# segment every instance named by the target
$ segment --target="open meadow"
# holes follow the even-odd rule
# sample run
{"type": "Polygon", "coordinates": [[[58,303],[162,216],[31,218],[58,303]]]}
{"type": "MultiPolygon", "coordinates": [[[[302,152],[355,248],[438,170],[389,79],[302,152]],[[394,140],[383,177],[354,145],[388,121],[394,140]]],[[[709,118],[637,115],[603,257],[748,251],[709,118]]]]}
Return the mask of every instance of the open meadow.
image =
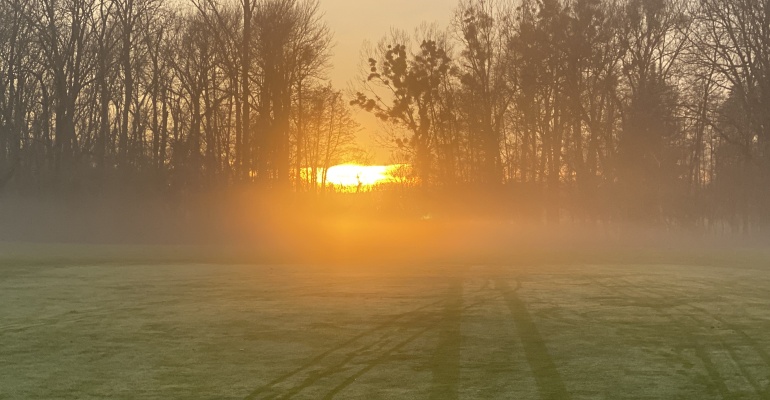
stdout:
{"type": "Polygon", "coordinates": [[[697,400],[770,399],[770,0],[0,0],[0,400],[177,399],[390,399],[697,400]]]}
{"type": "Polygon", "coordinates": [[[266,398],[470,399],[475,398],[572,399],[770,399],[770,258],[759,252],[737,251],[685,263],[686,256],[644,257],[587,262],[539,262],[472,264],[317,265],[192,262],[138,248],[131,251],[146,258],[120,256],[121,247],[4,245],[0,275],[0,399],[197,398],[261,399],[266,398]]]}

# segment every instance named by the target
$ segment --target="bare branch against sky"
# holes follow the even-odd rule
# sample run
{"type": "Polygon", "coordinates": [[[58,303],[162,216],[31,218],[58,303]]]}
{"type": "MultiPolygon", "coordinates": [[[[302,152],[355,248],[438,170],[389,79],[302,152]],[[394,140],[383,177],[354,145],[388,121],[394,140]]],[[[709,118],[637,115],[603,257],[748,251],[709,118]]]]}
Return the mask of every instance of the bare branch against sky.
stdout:
{"type": "Polygon", "coordinates": [[[382,1],[366,0],[362,1],[352,0],[322,0],[321,6],[324,11],[327,23],[334,33],[334,69],[329,76],[337,87],[344,87],[351,78],[356,75],[361,47],[364,41],[375,43],[388,33],[392,28],[411,31],[423,22],[435,22],[442,26],[448,25],[452,14],[458,2],[454,0],[402,0],[382,1]]]}

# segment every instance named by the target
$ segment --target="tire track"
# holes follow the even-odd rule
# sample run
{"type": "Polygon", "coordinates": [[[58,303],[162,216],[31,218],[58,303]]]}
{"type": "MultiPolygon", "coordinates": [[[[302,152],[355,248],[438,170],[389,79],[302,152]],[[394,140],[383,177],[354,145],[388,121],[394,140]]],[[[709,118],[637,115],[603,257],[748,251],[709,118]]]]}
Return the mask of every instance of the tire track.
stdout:
{"type": "MultiPolygon", "coordinates": [[[[347,356],[333,365],[327,367],[322,371],[308,376],[303,382],[277,397],[281,399],[288,399],[322,379],[344,371],[347,364],[354,359],[372,348],[381,347],[390,342],[397,333],[387,333],[373,342],[365,345],[347,354],[347,356]]],[[[416,322],[425,322],[424,315],[416,315],[403,322],[407,325],[411,325],[416,322]]],[[[431,318],[434,320],[437,318],[431,318]]]]}
{"type": "Polygon", "coordinates": [[[371,361],[370,363],[360,370],[347,378],[341,383],[336,386],[322,398],[324,399],[330,399],[353,383],[359,377],[370,371],[372,369],[381,364],[389,358],[392,353],[399,350],[414,341],[435,326],[435,322],[434,324],[430,324],[384,352],[377,358],[371,361]]]}
{"type": "MultiPolygon", "coordinates": [[[[682,304],[706,317],[718,322],[723,326],[741,337],[742,341],[750,346],[753,351],[763,362],[768,369],[770,369],[770,355],[751,337],[746,333],[742,327],[734,323],[729,322],[720,316],[709,311],[702,307],[688,303],[682,304]]],[[[733,347],[725,339],[720,339],[719,342],[727,351],[732,361],[740,371],[741,375],[752,387],[757,395],[763,399],[770,400],[770,383],[766,388],[762,388],[760,383],[754,378],[745,364],[737,355],[733,347]]],[[[647,289],[644,290],[662,300],[665,294],[647,289]]],[[[686,315],[697,324],[704,326],[703,321],[690,314],[686,315]]]]}
{"type": "MultiPolygon", "coordinates": [[[[354,374],[350,376],[341,383],[335,387],[322,398],[324,399],[330,399],[353,383],[357,379],[374,368],[388,360],[388,359],[392,353],[401,349],[432,329],[438,326],[444,319],[440,319],[437,321],[433,321],[425,327],[397,344],[393,347],[387,350],[378,357],[370,362],[363,368],[354,374]]],[[[486,302],[490,299],[482,299],[460,309],[462,311],[470,309],[486,302]]]]}
{"type": "Polygon", "coordinates": [[[768,368],[770,368],[770,355],[755,339],[748,335],[742,327],[736,324],[727,321],[722,317],[712,313],[705,309],[696,305],[688,304],[687,306],[699,311],[705,315],[707,315],[717,321],[724,326],[730,329],[742,337],[744,341],[752,347],[757,355],[761,358],[768,368]]]}
{"type": "MultiPolygon", "coordinates": [[[[679,332],[694,349],[697,357],[701,360],[711,382],[724,399],[734,398],[736,394],[729,389],[717,366],[712,360],[702,343],[691,330],[681,324],[681,317],[685,317],[701,327],[709,325],[691,314],[684,314],[679,318],[675,315],[666,311],[664,306],[647,306],[677,325],[679,332]]],[[[722,318],[702,308],[691,304],[686,301],[675,305],[690,308],[709,318],[717,321],[743,338],[768,367],[770,367],[770,357],[750,336],[734,324],[729,323],[722,318]]],[[[616,287],[596,282],[598,285],[632,300],[642,303],[642,299],[654,298],[657,303],[664,304],[669,295],[641,287],[625,278],[620,278],[627,288],[635,291],[638,296],[629,296],[627,292],[622,292],[616,287]]],[[[756,395],[763,399],[770,399],[770,393],[767,388],[763,390],[759,382],[751,376],[748,369],[736,354],[733,348],[724,339],[719,339],[719,343],[726,349],[732,361],[736,366],[742,376],[754,390],[756,395]]]]}
{"type": "Polygon", "coordinates": [[[324,371],[309,375],[302,383],[277,397],[281,399],[288,399],[314,384],[320,380],[338,373],[344,371],[346,365],[355,358],[359,356],[363,353],[379,345],[383,345],[389,342],[393,335],[386,335],[371,343],[358,348],[351,352],[344,358],[337,363],[328,367],[324,371]]]}
{"type": "Polygon", "coordinates": [[[420,312],[429,308],[442,304],[444,300],[438,300],[404,313],[394,315],[385,321],[346,340],[329,349],[317,355],[295,369],[284,374],[276,378],[264,385],[256,389],[247,395],[244,400],[254,399],[261,394],[269,390],[274,386],[279,384],[308,369],[318,364],[327,357],[338,351],[343,349],[372,334],[397,324],[400,320],[414,316],[421,317],[420,312]]]}
{"type": "Polygon", "coordinates": [[[18,323],[0,326],[0,334],[11,332],[18,333],[28,329],[44,326],[53,326],[57,324],[72,324],[82,322],[91,319],[97,320],[101,318],[114,316],[117,312],[122,312],[139,311],[166,303],[168,301],[157,301],[144,304],[135,304],[117,307],[107,308],[103,307],[91,307],[87,309],[74,309],[41,316],[34,318],[31,323],[26,324],[18,323]]]}
{"type": "Polygon", "coordinates": [[[540,333],[525,304],[516,293],[521,288],[521,283],[517,278],[517,285],[516,289],[511,289],[507,282],[502,280],[497,281],[498,288],[502,293],[510,311],[518,335],[522,344],[526,359],[533,373],[540,397],[544,399],[571,399],[570,395],[540,333]]]}
{"type": "MultiPolygon", "coordinates": [[[[720,316],[701,307],[686,302],[682,305],[698,312],[702,315],[718,322],[722,325],[742,338],[744,342],[752,348],[754,352],[764,363],[770,370],[770,355],[751,337],[746,333],[742,327],[736,324],[729,322],[720,316]]],[[[728,352],[732,361],[738,368],[746,381],[754,388],[757,395],[764,399],[770,399],[770,385],[764,389],[761,388],[761,384],[753,378],[744,364],[736,354],[733,348],[724,339],[720,339],[720,343],[728,352]]],[[[664,298],[665,294],[648,289],[644,289],[647,293],[655,296],[660,299],[664,298]]],[[[708,325],[691,314],[686,315],[696,323],[700,325],[708,325]]]]}
{"type": "Polygon", "coordinates": [[[732,361],[736,364],[744,378],[746,378],[754,390],[756,394],[760,396],[763,399],[768,399],[768,393],[761,388],[761,384],[753,377],[747,367],[743,363],[738,361],[740,359],[733,348],[726,343],[724,340],[720,341],[722,345],[728,352],[732,361]]]}
{"type": "MultiPolygon", "coordinates": [[[[610,286],[595,279],[592,279],[593,282],[609,291],[614,293],[621,297],[654,310],[658,314],[675,323],[680,336],[684,338],[686,343],[691,345],[695,351],[696,356],[701,362],[707,374],[713,388],[717,390],[722,398],[726,399],[731,397],[730,391],[713,362],[701,344],[689,330],[681,325],[681,321],[669,313],[665,311],[663,306],[659,305],[660,301],[653,304],[648,304],[649,296],[644,296],[642,292],[637,285],[623,278],[615,278],[625,285],[625,290],[618,289],[616,285],[610,286]],[[636,297],[629,292],[636,290],[636,297]]],[[[660,300],[660,296],[656,296],[660,300]]]]}

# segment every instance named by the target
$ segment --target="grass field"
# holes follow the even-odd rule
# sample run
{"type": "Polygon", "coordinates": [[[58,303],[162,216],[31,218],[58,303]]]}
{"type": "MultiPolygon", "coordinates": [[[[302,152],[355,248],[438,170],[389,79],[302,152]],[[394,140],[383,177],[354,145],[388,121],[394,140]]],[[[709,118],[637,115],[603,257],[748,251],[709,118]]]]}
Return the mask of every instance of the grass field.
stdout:
{"type": "Polygon", "coordinates": [[[734,265],[727,259],[707,265],[623,262],[545,264],[326,266],[178,262],[171,259],[113,262],[110,250],[93,259],[32,257],[8,252],[0,264],[0,399],[176,398],[191,399],[333,398],[442,399],[506,398],[539,399],[770,399],[770,259],[755,256],[734,265]]]}

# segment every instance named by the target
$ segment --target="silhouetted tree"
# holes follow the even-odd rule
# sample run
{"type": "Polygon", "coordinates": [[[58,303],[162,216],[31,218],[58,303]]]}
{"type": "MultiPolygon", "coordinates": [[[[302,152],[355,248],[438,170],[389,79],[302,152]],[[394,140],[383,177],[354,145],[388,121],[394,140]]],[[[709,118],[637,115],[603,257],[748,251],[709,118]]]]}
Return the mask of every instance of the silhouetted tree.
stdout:
{"type": "Polygon", "coordinates": [[[399,146],[410,147],[414,153],[413,165],[424,186],[430,183],[433,147],[436,127],[441,114],[435,111],[441,95],[441,84],[449,73],[451,60],[448,56],[444,39],[429,32],[426,36],[414,38],[419,44],[419,50],[411,54],[411,44],[404,35],[399,35],[389,38],[392,44],[384,44],[379,47],[376,54],[368,60],[370,71],[364,86],[351,103],[373,113],[383,121],[395,122],[410,131],[410,137],[398,140],[399,146]],[[388,92],[388,99],[383,92],[388,92]]]}

